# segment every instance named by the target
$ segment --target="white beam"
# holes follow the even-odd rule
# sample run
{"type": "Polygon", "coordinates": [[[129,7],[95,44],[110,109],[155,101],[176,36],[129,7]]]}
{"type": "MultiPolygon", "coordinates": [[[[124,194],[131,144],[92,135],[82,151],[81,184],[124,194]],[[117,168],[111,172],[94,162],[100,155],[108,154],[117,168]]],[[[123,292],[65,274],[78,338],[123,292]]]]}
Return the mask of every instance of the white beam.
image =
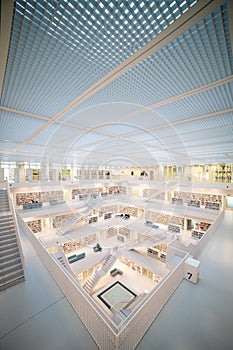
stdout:
{"type": "Polygon", "coordinates": [[[14,1],[12,0],[0,0],[0,8],[1,16],[0,21],[1,25],[0,32],[1,33],[0,38],[0,96],[1,98],[4,79],[7,60],[9,47],[12,19],[13,13],[13,9],[14,1]]]}
{"type": "Polygon", "coordinates": [[[233,2],[232,0],[228,0],[227,3],[228,16],[229,24],[230,34],[231,40],[231,44],[232,52],[233,54],[233,2]]]}
{"type": "Polygon", "coordinates": [[[28,143],[41,132],[54,123],[70,111],[104,87],[122,75],[127,71],[163,47],[168,43],[175,39],[184,32],[212,12],[223,3],[226,1],[224,0],[203,0],[198,2],[177,20],[158,35],[147,44],[117,67],[107,74],[104,77],[94,84],[82,94],[50,119],[47,123],[40,128],[21,144],[16,150],[16,151],[28,143]]]}

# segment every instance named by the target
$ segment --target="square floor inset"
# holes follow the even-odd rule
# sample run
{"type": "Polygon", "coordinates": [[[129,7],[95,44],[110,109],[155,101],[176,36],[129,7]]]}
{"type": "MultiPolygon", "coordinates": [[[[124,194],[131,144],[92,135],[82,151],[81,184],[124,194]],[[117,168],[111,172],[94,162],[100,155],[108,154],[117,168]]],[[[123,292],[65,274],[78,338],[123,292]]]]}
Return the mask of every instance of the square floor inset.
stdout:
{"type": "Polygon", "coordinates": [[[130,301],[137,296],[136,294],[124,285],[121,282],[117,281],[105,290],[98,295],[98,298],[110,309],[118,303],[122,302],[126,303],[130,301]]]}

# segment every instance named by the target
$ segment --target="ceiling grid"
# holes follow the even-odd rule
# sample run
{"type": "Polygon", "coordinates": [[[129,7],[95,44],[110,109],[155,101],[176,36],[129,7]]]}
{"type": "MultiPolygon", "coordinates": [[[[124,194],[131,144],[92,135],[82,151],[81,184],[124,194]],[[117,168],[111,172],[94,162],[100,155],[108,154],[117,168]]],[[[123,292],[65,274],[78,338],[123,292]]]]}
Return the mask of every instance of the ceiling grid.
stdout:
{"type": "Polygon", "coordinates": [[[164,0],[138,1],[114,0],[107,1],[67,0],[15,0],[7,62],[2,86],[0,106],[0,160],[35,161],[46,159],[59,163],[89,162],[99,164],[105,162],[117,164],[135,163],[162,164],[196,162],[201,156],[204,146],[206,159],[219,160],[219,150],[224,151],[223,160],[232,155],[233,143],[233,70],[232,43],[228,1],[212,0],[164,0]]]}

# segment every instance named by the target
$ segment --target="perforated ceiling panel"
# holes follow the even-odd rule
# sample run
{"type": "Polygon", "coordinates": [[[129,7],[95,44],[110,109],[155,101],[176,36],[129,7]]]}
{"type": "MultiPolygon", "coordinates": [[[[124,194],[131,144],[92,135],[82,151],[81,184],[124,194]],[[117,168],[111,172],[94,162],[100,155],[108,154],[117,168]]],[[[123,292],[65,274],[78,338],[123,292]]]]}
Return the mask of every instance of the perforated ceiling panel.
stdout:
{"type": "Polygon", "coordinates": [[[22,142],[26,138],[30,136],[32,132],[34,132],[40,127],[45,124],[45,121],[33,118],[19,114],[13,113],[6,111],[0,111],[0,139],[5,139],[11,141],[22,142]]]}
{"type": "Polygon", "coordinates": [[[172,23],[191,7],[196,1],[192,0],[176,1],[141,1],[140,3],[133,1],[69,1],[65,0],[53,1],[17,0],[15,4],[13,28],[2,99],[3,104],[22,110],[51,117],[68,104],[112,69],[117,66],[172,23]]]}
{"type": "Polygon", "coordinates": [[[232,40],[229,27],[230,17],[227,3],[214,0],[162,0],[140,1],[96,0],[92,1],[80,0],[15,0],[11,35],[1,95],[0,118],[0,159],[26,160],[69,163],[96,164],[107,164],[111,162],[117,165],[135,164],[140,165],[191,163],[198,161],[218,160],[220,152],[230,155],[233,148],[233,71],[232,40]],[[185,20],[181,31],[182,18],[196,12],[197,20],[185,20]],[[122,68],[136,54],[138,59],[133,64],[122,68]],[[169,39],[168,30],[176,34],[169,39]],[[150,49],[148,55],[143,51],[145,47],[150,49]],[[158,42],[162,39],[163,45],[153,44],[158,42]],[[211,12],[205,10],[211,4],[211,12]]]}

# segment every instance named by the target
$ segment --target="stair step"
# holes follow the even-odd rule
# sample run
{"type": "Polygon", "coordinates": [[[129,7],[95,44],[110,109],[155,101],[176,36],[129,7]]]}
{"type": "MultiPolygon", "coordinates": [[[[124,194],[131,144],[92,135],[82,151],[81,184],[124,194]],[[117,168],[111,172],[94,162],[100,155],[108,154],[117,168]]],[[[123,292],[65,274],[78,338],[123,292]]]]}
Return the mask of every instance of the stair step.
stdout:
{"type": "Polygon", "coordinates": [[[0,217],[1,221],[3,219],[7,219],[12,218],[12,214],[8,213],[10,214],[2,215],[0,217]]]}
{"type": "Polygon", "coordinates": [[[0,292],[7,289],[20,283],[24,281],[25,281],[25,276],[23,275],[16,278],[12,278],[14,279],[10,280],[7,282],[0,285],[0,292]]]}
{"type": "Polygon", "coordinates": [[[0,234],[0,242],[5,240],[6,239],[10,238],[15,237],[16,234],[15,231],[11,231],[9,232],[5,232],[7,233],[0,234]]]}
{"type": "Polygon", "coordinates": [[[0,252],[2,252],[13,248],[18,247],[17,240],[16,242],[4,244],[5,245],[0,245],[0,252]]]}
{"type": "Polygon", "coordinates": [[[11,219],[8,220],[0,221],[0,227],[3,227],[14,224],[14,221],[11,219]]]}
{"type": "Polygon", "coordinates": [[[3,284],[24,275],[24,273],[22,267],[19,269],[14,271],[7,274],[2,277],[0,277],[0,287],[3,284]]]}
{"type": "Polygon", "coordinates": [[[15,237],[12,237],[4,240],[0,240],[0,247],[2,247],[12,243],[16,243],[17,241],[16,235],[15,237]]]}
{"type": "Polygon", "coordinates": [[[15,227],[13,226],[11,227],[8,228],[8,229],[5,227],[0,229],[0,236],[3,236],[13,232],[15,232],[15,227]]]}
{"type": "Polygon", "coordinates": [[[9,248],[2,251],[0,251],[0,258],[3,257],[7,256],[11,254],[18,254],[19,250],[18,251],[18,246],[10,248],[9,248]]]}
{"type": "Polygon", "coordinates": [[[8,234],[15,233],[15,227],[10,227],[8,230],[5,228],[0,231],[0,235],[3,236],[7,235],[8,234]]]}
{"type": "Polygon", "coordinates": [[[1,220],[0,218],[0,225],[3,226],[1,225],[6,225],[10,223],[11,223],[15,222],[13,221],[13,217],[9,217],[11,218],[6,218],[1,220]]]}
{"type": "Polygon", "coordinates": [[[4,268],[1,268],[0,275],[0,280],[5,276],[6,276],[12,273],[17,271],[22,270],[22,265],[20,260],[19,262],[15,262],[8,266],[4,266],[4,268]]]}
{"type": "Polygon", "coordinates": [[[18,256],[14,256],[9,259],[6,261],[4,261],[0,259],[0,271],[16,264],[21,264],[21,259],[19,253],[18,256]]]}
{"type": "Polygon", "coordinates": [[[6,254],[8,255],[2,256],[0,258],[0,264],[4,263],[8,263],[6,262],[17,259],[20,257],[19,251],[17,249],[17,252],[6,254]]]}

